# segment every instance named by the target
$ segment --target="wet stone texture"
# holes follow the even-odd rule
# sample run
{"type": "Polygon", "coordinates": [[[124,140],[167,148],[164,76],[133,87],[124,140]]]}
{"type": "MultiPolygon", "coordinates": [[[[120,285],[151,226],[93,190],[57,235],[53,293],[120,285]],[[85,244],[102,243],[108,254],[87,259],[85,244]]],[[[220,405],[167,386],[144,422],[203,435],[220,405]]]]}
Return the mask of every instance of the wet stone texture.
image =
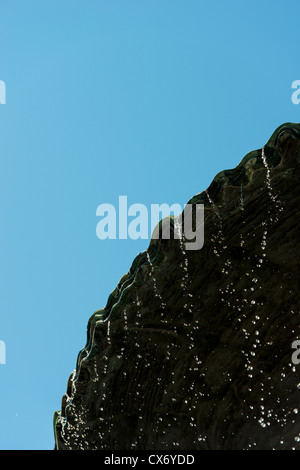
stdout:
{"type": "Polygon", "coordinates": [[[152,240],[147,251],[138,255],[130,269],[110,296],[105,308],[94,313],[88,323],[86,347],[79,353],[75,371],[71,374],[61,408],[54,416],[55,449],[105,449],[110,450],[145,449],[158,450],[233,449],[300,449],[300,366],[292,362],[292,343],[300,337],[300,223],[300,125],[287,123],[277,129],[264,148],[248,154],[235,169],[222,172],[217,175],[207,190],[193,197],[189,202],[205,204],[205,241],[202,249],[185,251],[183,240],[152,240]]]}

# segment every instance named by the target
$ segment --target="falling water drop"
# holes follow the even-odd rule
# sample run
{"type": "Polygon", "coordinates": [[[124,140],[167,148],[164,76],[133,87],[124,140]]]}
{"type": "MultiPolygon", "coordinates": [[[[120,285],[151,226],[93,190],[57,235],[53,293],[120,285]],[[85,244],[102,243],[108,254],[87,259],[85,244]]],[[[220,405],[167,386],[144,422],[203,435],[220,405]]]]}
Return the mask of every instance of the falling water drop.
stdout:
{"type": "Polygon", "coordinates": [[[159,297],[157,298],[162,299],[161,295],[158,292],[157,286],[156,279],[154,272],[154,267],[149,254],[148,251],[146,253],[148,262],[150,266],[151,269],[150,274],[151,278],[152,276],[153,281],[154,293],[155,297],[159,297]]]}
{"type": "MultiPolygon", "coordinates": [[[[263,146],[261,153],[261,157],[263,162],[263,164],[266,170],[266,187],[267,185],[268,194],[272,202],[274,203],[277,210],[277,214],[274,220],[275,220],[276,223],[279,219],[279,213],[283,211],[283,206],[281,201],[279,200],[278,195],[274,195],[274,190],[271,183],[271,174],[269,166],[265,155],[265,150],[263,146]]],[[[271,223],[273,219],[274,218],[270,218],[271,223]]]]}

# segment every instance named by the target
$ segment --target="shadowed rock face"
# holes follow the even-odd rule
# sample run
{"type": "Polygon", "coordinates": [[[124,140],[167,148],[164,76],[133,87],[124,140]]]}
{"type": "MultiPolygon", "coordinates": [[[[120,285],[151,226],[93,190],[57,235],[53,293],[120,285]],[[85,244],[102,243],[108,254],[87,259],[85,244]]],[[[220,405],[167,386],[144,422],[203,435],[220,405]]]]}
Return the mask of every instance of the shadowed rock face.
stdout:
{"type": "Polygon", "coordinates": [[[300,188],[300,125],[287,123],[279,127],[264,148],[248,154],[235,169],[219,173],[207,190],[193,197],[189,202],[205,204],[205,239],[203,249],[185,251],[182,242],[176,239],[151,241],[148,251],[137,256],[131,268],[111,295],[105,308],[94,313],[89,321],[86,347],[79,354],[75,371],[70,377],[60,412],[54,413],[55,449],[161,449],[189,450],[203,449],[300,449],[300,367],[292,363],[292,343],[300,337],[300,188]]]}

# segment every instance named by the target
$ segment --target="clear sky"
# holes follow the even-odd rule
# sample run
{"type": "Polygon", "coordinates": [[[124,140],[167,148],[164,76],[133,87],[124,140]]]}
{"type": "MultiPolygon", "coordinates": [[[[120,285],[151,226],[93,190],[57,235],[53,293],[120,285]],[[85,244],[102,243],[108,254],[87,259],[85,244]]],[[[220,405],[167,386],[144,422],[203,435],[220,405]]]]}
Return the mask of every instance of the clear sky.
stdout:
{"type": "Polygon", "coordinates": [[[6,84],[6,104],[0,104],[0,202],[1,206],[0,339],[6,346],[6,364],[0,364],[0,449],[54,449],[52,419],[54,410],[59,409],[69,376],[74,369],[78,352],[85,345],[87,320],[95,310],[105,306],[108,297],[137,254],[147,248],[148,240],[99,240],[96,235],[96,208],[103,203],[118,204],[119,195],[127,195],[129,204],[179,203],[183,205],[195,194],[207,188],[215,175],[221,170],[235,167],[247,152],[263,146],[277,127],[284,122],[300,122],[300,106],[292,103],[292,81],[300,80],[299,55],[299,0],[287,0],[284,4],[277,0],[216,0],[212,2],[196,0],[0,0],[0,79],[6,84]]]}

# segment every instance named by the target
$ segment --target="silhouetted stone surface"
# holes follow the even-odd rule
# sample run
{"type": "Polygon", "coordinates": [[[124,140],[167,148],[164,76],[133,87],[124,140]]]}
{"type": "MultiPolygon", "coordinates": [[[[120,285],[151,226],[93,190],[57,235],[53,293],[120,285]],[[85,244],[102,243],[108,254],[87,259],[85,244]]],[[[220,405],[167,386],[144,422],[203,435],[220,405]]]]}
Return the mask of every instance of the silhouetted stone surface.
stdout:
{"type": "Polygon", "coordinates": [[[300,262],[299,227],[300,209],[300,125],[287,123],[279,127],[263,149],[249,153],[235,169],[219,173],[207,190],[193,197],[189,203],[205,203],[205,241],[202,250],[185,252],[179,240],[157,240],[151,242],[147,253],[140,254],[109,298],[106,308],[95,312],[89,321],[86,347],[79,353],[76,370],[70,377],[60,412],[56,412],[54,421],[56,449],[169,449],[182,450],[207,449],[300,449],[300,367],[292,363],[292,343],[300,337],[300,262]]]}

